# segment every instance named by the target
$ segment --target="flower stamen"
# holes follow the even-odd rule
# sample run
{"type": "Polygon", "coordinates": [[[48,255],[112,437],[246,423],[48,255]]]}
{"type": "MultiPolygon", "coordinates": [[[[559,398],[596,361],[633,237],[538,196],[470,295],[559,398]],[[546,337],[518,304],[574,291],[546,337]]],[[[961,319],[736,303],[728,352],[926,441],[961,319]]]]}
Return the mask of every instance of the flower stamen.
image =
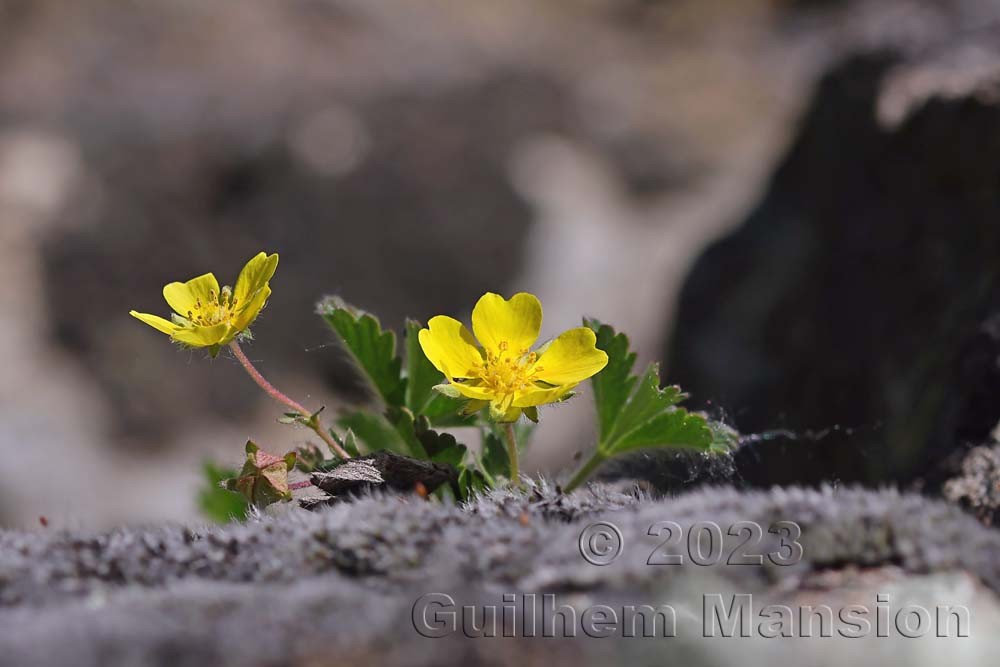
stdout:
{"type": "Polygon", "coordinates": [[[498,396],[508,396],[530,388],[534,385],[536,372],[540,369],[534,366],[538,357],[536,353],[523,350],[515,357],[505,355],[510,349],[509,341],[499,341],[497,345],[498,353],[487,351],[485,362],[470,370],[470,375],[479,379],[485,387],[498,396]]]}

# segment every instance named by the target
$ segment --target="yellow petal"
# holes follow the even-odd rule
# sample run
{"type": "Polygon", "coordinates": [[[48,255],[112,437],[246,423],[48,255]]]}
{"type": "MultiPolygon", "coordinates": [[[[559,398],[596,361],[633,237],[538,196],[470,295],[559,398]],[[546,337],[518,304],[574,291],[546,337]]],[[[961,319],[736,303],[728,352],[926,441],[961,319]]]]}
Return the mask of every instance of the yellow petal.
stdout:
{"type": "Polygon", "coordinates": [[[491,400],[494,396],[494,392],[487,388],[481,386],[462,383],[453,383],[450,385],[456,389],[464,396],[471,399],[480,400],[491,400]]]}
{"type": "Polygon", "coordinates": [[[178,327],[171,322],[161,317],[132,310],[130,315],[163,333],[171,335],[178,327]]]}
{"type": "Polygon", "coordinates": [[[424,353],[434,366],[448,378],[467,378],[476,376],[475,369],[482,364],[483,357],[472,335],[462,323],[448,316],[435,316],[428,321],[428,328],[419,330],[418,339],[424,353]]]}
{"type": "Polygon", "coordinates": [[[480,298],[472,313],[472,326],[476,337],[485,349],[495,353],[499,351],[503,342],[512,353],[517,354],[528,351],[538,338],[542,320],[542,307],[536,296],[526,293],[518,293],[508,300],[495,293],[487,293],[480,298]]]}
{"type": "Polygon", "coordinates": [[[203,307],[206,303],[217,301],[219,293],[219,285],[213,273],[207,273],[183,283],[176,282],[166,285],[163,290],[163,296],[172,309],[177,313],[186,317],[188,313],[196,311],[196,305],[200,302],[203,307]]]}
{"type": "Polygon", "coordinates": [[[236,304],[236,309],[239,309],[252,300],[257,298],[258,293],[264,289],[275,273],[278,262],[278,255],[261,252],[250,260],[240,272],[232,294],[236,304]]]}
{"type": "Polygon", "coordinates": [[[568,384],[550,388],[539,388],[531,389],[522,392],[518,392],[513,402],[513,406],[521,408],[536,406],[558,401],[572,390],[577,385],[573,384],[568,384]]]}
{"type": "Polygon", "coordinates": [[[590,328],[580,327],[565,332],[555,339],[540,356],[535,365],[535,378],[554,385],[576,384],[594,375],[605,367],[608,361],[607,354],[596,348],[596,335],[590,328]]]}
{"type": "Polygon", "coordinates": [[[238,333],[227,323],[221,323],[210,327],[200,326],[183,329],[176,329],[170,337],[176,341],[194,347],[206,347],[226,344],[238,333]]]}
{"type": "Polygon", "coordinates": [[[238,332],[241,332],[248,328],[257,317],[264,306],[271,293],[270,287],[265,285],[262,289],[258,290],[246,305],[242,306],[238,303],[237,313],[233,325],[238,332]]]}

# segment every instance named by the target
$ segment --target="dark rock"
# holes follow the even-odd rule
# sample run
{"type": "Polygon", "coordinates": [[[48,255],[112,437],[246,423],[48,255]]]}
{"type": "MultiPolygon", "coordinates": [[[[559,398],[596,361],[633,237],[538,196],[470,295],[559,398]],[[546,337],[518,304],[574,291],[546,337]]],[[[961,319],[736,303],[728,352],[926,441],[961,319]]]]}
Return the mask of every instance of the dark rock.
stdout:
{"type": "Polygon", "coordinates": [[[334,497],[386,489],[407,492],[413,492],[422,486],[424,492],[432,492],[443,484],[457,481],[457,471],[453,466],[413,458],[386,450],[348,460],[329,470],[311,473],[310,479],[314,485],[334,497]]]}
{"type": "Polygon", "coordinates": [[[763,200],[738,231],[711,247],[697,262],[683,291],[668,366],[669,377],[725,415],[743,432],[762,434],[735,455],[740,478],[750,484],[815,483],[823,480],[916,483],[938,488],[948,473],[949,455],[984,440],[999,420],[1000,342],[991,319],[1000,307],[1000,161],[1000,105],[971,84],[956,93],[954,76],[942,75],[940,67],[889,53],[855,58],[836,69],[821,83],[794,146],[775,174],[763,200]],[[891,74],[903,70],[919,75],[930,90],[894,123],[878,119],[891,74]]]}

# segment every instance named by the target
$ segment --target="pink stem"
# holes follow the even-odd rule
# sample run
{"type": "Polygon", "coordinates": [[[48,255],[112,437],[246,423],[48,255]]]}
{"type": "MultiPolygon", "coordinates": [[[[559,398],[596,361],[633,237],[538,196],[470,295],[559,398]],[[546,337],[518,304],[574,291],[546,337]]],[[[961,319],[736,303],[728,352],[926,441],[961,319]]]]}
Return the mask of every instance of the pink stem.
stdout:
{"type": "MultiPolygon", "coordinates": [[[[235,338],[229,344],[232,353],[259,387],[273,399],[285,405],[305,418],[310,418],[312,414],[309,410],[273,386],[255,367],[242,350],[235,338]]],[[[350,459],[350,455],[323,429],[317,418],[310,420],[309,426],[341,459],[350,459]]]]}
{"type": "Polygon", "coordinates": [[[277,389],[267,380],[262,375],[253,365],[242,350],[235,338],[229,344],[230,349],[252,379],[270,396],[277,401],[291,408],[306,417],[310,416],[310,412],[303,406],[277,389]]]}

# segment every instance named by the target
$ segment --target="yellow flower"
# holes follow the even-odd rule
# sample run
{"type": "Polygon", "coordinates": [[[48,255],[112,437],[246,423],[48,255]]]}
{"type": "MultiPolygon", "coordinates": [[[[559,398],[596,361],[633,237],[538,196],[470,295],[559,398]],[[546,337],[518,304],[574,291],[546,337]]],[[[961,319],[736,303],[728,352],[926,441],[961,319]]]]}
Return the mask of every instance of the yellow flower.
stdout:
{"type": "Polygon", "coordinates": [[[208,347],[213,357],[222,345],[226,345],[237,336],[245,332],[261,311],[271,293],[268,283],[276,270],[278,255],[261,252],[246,264],[238,277],[234,288],[227,286],[220,289],[217,279],[211,272],[184,282],[173,282],[164,287],[163,296],[174,312],[169,320],[153,315],[130,311],[132,316],[166,334],[174,341],[192,347],[208,347]]]}
{"type": "Polygon", "coordinates": [[[609,361],[606,353],[596,348],[596,335],[586,326],[569,330],[535,351],[530,351],[538,337],[542,320],[542,308],[537,296],[522,292],[507,300],[498,294],[487,293],[477,302],[472,315],[472,326],[475,338],[461,322],[445,315],[433,317],[419,333],[419,341],[426,357],[451,383],[437,387],[442,393],[471,399],[469,411],[490,405],[491,418],[503,422],[515,421],[524,411],[531,417],[536,416],[537,406],[566,399],[577,384],[602,370],[609,361]]]}

